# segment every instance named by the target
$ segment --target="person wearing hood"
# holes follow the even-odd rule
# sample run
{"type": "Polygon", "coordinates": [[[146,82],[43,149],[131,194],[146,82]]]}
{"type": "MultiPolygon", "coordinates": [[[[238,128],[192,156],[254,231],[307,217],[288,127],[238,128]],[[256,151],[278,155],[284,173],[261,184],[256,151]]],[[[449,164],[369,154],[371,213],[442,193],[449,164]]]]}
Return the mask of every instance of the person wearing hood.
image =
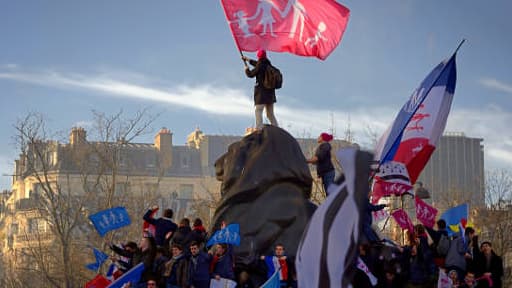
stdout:
{"type": "Polygon", "coordinates": [[[254,101],[255,107],[256,129],[261,129],[263,125],[262,113],[265,108],[267,118],[272,126],[278,126],[276,118],[274,114],[274,104],[276,101],[275,89],[271,89],[264,87],[265,72],[271,63],[267,57],[266,51],[261,49],[257,51],[257,61],[249,58],[246,56],[242,56],[245,66],[245,72],[248,78],[256,78],[256,82],[254,88],[254,101]],[[246,62],[248,62],[255,68],[250,69],[246,62]]]}
{"type": "Polygon", "coordinates": [[[326,133],[321,133],[317,139],[317,141],[319,144],[315,151],[315,155],[306,161],[310,164],[315,164],[317,169],[317,174],[322,180],[323,186],[327,196],[328,194],[328,186],[334,182],[335,174],[335,170],[331,160],[331,152],[332,148],[329,142],[333,140],[333,135],[326,133]]]}

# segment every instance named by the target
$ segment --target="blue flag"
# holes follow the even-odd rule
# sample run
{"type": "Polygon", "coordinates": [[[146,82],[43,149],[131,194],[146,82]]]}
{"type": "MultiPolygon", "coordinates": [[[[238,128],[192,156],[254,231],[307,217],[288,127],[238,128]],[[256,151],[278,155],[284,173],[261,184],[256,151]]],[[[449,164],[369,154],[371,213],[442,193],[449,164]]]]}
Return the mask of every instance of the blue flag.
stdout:
{"type": "Polygon", "coordinates": [[[97,213],[89,216],[89,218],[98,232],[101,237],[102,237],[108,232],[131,224],[131,221],[125,207],[115,207],[115,208],[104,210],[97,213]]]}
{"type": "Polygon", "coordinates": [[[103,263],[104,262],[108,259],[108,255],[101,251],[95,248],[93,248],[93,250],[95,258],[95,263],[86,264],[86,268],[90,270],[97,271],[103,263]]]}
{"type": "Polygon", "coordinates": [[[223,243],[230,244],[237,246],[241,245],[240,244],[240,233],[239,224],[234,223],[236,224],[231,224],[224,228],[215,232],[208,241],[206,246],[209,247],[215,244],[223,243]]]}
{"type": "Polygon", "coordinates": [[[468,220],[469,206],[466,202],[465,204],[450,208],[443,213],[440,218],[446,221],[447,228],[449,235],[455,234],[453,233],[455,232],[459,232],[451,228],[450,226],[454,226],[458,228],[460,223],[466,224],[467,220],[468,220]]]}
{"type": "Polygon", "coordinates": [[[260,288],[280,288],[280,281],[279,274],[281,269],[280,268],[276,270],[272,275],[260,288]]]}
{"type": "Polygon", "coordinates": [[[136,287],[136,285],[140,280],[142,274],[144,270],[144,263],[140,263],[125,273],[120,277],[110,284],[107,288],[121,288],[121,287],[129,282],[131,283],[131,287],[136,287]]]}

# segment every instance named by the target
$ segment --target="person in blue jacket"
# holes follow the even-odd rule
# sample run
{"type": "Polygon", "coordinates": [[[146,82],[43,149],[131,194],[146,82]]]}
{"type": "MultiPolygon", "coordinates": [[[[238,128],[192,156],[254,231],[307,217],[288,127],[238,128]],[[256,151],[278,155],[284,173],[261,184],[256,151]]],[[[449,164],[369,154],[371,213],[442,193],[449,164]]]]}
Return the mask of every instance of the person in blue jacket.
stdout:
{"type": "Polygon", "coordinates": [[[194,241],[190,245],[190,281],[190,285],[195,288],[206,288],[210,287],[210,276],[209,271],[210,263],[212,260],[212,256],[200,250],[200,246],[201,246],[198,242],[194,241]]]}

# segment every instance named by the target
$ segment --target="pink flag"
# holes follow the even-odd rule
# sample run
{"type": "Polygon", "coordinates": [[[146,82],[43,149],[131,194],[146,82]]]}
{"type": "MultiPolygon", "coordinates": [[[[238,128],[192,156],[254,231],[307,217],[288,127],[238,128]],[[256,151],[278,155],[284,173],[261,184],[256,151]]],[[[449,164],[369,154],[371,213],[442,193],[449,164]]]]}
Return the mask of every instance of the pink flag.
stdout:
{"type": "Polygon", "coordinates": [[[416,216],[419,221],[424,225],[427,227],[431,228],[433,227],[435,223],[435,219],[438,212],[439,211],[435,208],[429,205],[421,199],[420,198],[416,196],[415,199],[416,216]]]}
{"type": "Polygon", "coordinates": [[[350,13],[349,9],[332,0],[255,0],[251,1],[229,0],[221,0],[228,23],[238,48],[244,51],[254,51],[261,49],[278,52],[288,52],[303,56],[314,56],[324,60],[334,49],[340,41],[346,28],[350,13]]]}
{"type": "Polygon", "coordinates": [[[409,230],[411,233],[413,230],[413,224],[407,213],[402,209],[400,209],[393,211],[391,214],[392,216],[398,224],[403,230],[409,230]]]}
{"type": "Polygon", "coordinates": [[[443,268],[439,268],[439,274],[437,287],[440,288],[452,288],[452,281],[446,273],[443,268]]]}
{"type": "Polygon", "coordinates": [[[379,167],[379,171],[375,174],[372,190],[372,203],[377,203],[380,198],[390,196],[392,195],[399,196],[411,190],[412,188],[407,169],[403,163],[392,161],[390,161],[383,164],[379,167]]]}

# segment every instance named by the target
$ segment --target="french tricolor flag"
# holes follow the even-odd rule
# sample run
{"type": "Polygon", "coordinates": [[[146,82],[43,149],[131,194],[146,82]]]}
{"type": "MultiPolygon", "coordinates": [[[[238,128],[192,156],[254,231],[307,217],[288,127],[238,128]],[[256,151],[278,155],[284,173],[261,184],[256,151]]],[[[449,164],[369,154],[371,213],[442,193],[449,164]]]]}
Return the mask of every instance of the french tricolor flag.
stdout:
{"type": "Polygon", "coordinates": [[[456,53],[451,57],[434,68],[412,95],[399,112],[392,125],[379,140],[375,153],[375,158],[381,165],[387,162],[392,161],[403,163],[407,168],[411,183],[414,184],[428,161],[435,148],[437,143],[445,128],[456,86],[456,53]]]}

